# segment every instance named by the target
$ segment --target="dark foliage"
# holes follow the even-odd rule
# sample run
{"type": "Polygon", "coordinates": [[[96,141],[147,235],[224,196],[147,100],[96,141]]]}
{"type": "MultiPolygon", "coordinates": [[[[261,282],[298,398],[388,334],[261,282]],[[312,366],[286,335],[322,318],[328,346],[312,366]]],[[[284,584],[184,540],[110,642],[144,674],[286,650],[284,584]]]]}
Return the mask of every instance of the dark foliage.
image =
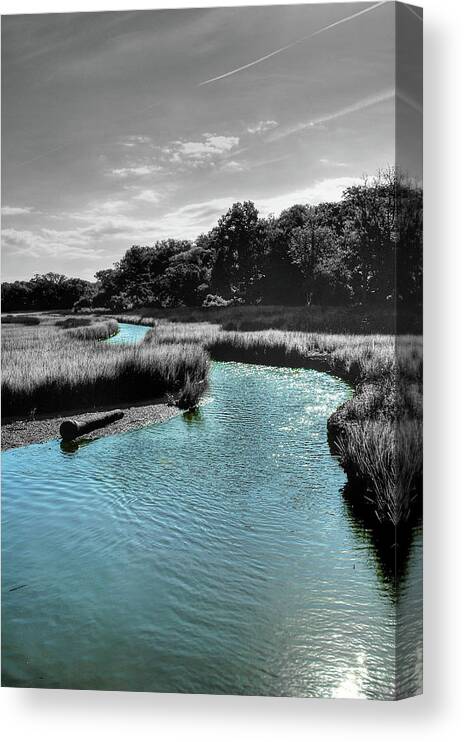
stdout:
{"type": "Polygon", "coordinates": [[[8,311],[29,310],[72,309],[74,304],[86,297],[90,305],[94,292],[94,285],[80,278],[68,278],[64,275],[53,273],[48,273],[43,275],[36,274],[30,281],[16,281],[12,283],[2,283],[2,311],[8,311]]]}
{"type": "Polygon", "coordinates": [[[36,316],[26,315],[18,314],[20,315],[8,315],[2,318],[2,324],[18,324],[27,325],[31,326],[40,324],[40,318],[36,316]]]}

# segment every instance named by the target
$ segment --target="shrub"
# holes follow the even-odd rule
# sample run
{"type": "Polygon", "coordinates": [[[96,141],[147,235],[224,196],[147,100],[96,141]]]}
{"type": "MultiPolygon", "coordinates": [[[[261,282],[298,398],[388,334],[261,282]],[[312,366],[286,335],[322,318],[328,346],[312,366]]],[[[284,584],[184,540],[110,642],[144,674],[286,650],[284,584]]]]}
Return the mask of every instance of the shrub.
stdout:
{"type": "Polygon", "coordinates": [[[205,388],[205,379],[191,379],[189,375],[186,380],[183,388],[175,404],[182,410],[194,410],[198,405],[205,388]]]}
{"type": "Polygon", "coordinates": [[[216,295],[208,294],[204,300],[202,305],[204,308],[221,307],[225,307],[230,306],[233,302],[233,300],[227,300],[220,296],[216,295]]]}
{"type": "Polygon", "coordinates": [[[73,310],[74,312],[78,312],[84,309],[90,309],[92,306],[92,301],[91,297],[87,296],[83,296],[75,302],[73,306],[73,310]]]}
{"type": "Polygon", "coordinates": [[[65,329],[69,329],[79,327],[88,326],[92,323],[92,319],[89,317],[84,318],[84,317],[80,318],[74,317],[69,317],[63,320],[59,320],[55,322],[55,326],[65,329]]]}

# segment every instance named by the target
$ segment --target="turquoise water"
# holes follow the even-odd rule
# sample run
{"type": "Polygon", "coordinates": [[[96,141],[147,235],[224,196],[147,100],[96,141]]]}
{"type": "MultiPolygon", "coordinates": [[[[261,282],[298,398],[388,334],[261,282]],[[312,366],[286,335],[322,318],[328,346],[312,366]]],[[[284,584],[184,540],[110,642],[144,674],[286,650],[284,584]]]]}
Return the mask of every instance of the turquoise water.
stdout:
{"type": "Polygon", "coordinates": [[[105,341],[112,344],[138,342],[142,340],[146,333],[152,327],[147,325],[139,325],[124,323],[119,323],[119,333],[105,341]]]}
{"type": "MultiPolygon", "coordinates": [[[[208,397],[197,415],[178,416],[164,423],[82,445],[73,454],[61,450],[58,440],[3,453],[3,683],[22,686],[269,695],[387,698],[395,693],[396,596],[381,569],[368,531],[353,519],[341,493],[346,477],[327,447],[326,417],[351,394],[341,380],[318,372],[229,363],[214,363],[208,397]]],[[[411,618],[404,633],[402,689],[415,693],[420,685],[420,624],[411,618]]],[[[420,603],[421,537],[416,538],[400,591],[410,615],[420,603]]]]}

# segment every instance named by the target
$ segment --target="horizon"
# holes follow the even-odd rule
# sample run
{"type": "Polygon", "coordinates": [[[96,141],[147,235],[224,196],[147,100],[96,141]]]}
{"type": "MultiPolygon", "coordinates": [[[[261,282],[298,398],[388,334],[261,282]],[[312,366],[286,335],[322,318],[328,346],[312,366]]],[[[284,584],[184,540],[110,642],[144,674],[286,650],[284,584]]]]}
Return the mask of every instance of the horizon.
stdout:
{"type": "MultiPolygon", "coordinates": [[[[401,106],[403,120],[417,120],[421,110],[413,80],[409,92],[395,89],[395,15],[393,2],[83,13],[3,17],[2,29],[3,53],[2,281],[26,280],[36,273],[56,272],[93,281],[95,272],[113,265],[132,244],[151,244],[170,237],[192,239],[211,228],[235,201],[253,200],[263,218],[295,204],[340,200],[344,189],[395,163],[395,107],[401,106]]],[[[412,145],[407,166],[411,175],[420,177],[420,155],[412,145]]],[[[410,11],[406,23],[417,24],[418,16],[410,11]]]]}

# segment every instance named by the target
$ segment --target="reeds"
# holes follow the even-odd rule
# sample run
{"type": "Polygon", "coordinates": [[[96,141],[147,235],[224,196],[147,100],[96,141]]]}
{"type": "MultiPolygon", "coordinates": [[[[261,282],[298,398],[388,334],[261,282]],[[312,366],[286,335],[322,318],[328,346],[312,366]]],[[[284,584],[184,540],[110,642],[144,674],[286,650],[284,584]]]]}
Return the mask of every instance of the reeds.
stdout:
{"type": "Polygon", "coordinates": [[[206,379],[209,366],[209,356],[200,345],[165,344],[161,347],[149,344],[115,345],[98,342],[102,335],[109,336],[117,327],[115,320],[97,325],[67,330],[59,330],[52,326],[35,328],[12,327],[4,330],[2,337],[3,360],[2,397],[2,415],[7,418],[54,413],[60,414],[74,410],[90,410],[101,406],[126,404],[154,400],[169,392],[180,396],[185,388],[206,379]]]}

